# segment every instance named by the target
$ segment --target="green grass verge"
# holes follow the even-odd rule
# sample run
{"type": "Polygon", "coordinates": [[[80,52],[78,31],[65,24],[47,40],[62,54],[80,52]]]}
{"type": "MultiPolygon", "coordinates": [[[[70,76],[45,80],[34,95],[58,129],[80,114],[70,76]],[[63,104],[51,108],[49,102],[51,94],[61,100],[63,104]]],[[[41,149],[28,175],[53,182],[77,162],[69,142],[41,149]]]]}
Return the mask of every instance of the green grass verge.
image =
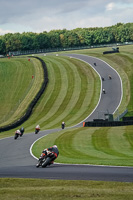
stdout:
{"type": "Polygon", "coordinates": [[[0,93],[0,126],[3,126],[11,123],[20,118],[23,114],[33,98],[34,98],[41,86],[43,79],[42,68],[41,63],[37,60],[32,58],[29,63],[28,58],[12,58],[10,59],[4,58],[0,60],[0,84],[1,88],[0,93]],[[32,75],[34,75],[34,79],[32,79],[32,75]]]}
{"type": "Polygon", "coordinates": [[[22,200],[20,199],[27,200],[31,200],[29,199],[36,200],[48,200],[52,199],[59,200],[67,200],[74,199],[87,200],[85,199],[94,200],[132,200],[133,194],[133,183],[108,182],[96,181],[75,181],[55,180],[51,180],[29,179],[13,179],[4,178],[0,179],[0,199],[3,200],[22,200]]]}
{"type": "Polygon", "coordinates": [[[105,127],[101,128],[97,127],[75,128],[68,129],[54,133],[44,137],[40,140],[35,143],[32,150],[34,155],[37,157],[39,157],[43,149],[56,144],[58,147],[60,152],[59,156],[56,161],[61,163],[84,164],[104,165],[121,166],[133,166],[133,126],[125,126],[121,127],[105,127]]]}

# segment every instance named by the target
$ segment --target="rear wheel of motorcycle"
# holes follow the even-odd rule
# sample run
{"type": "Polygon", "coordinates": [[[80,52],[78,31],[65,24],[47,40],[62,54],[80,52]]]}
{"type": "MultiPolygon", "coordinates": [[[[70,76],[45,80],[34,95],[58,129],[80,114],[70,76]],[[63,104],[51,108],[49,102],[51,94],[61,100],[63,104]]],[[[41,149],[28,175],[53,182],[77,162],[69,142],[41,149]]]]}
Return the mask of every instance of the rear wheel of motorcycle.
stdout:
{"type": "Polygon", "coordinates": [[[16,135],[15,133],[14,139],[16,140],[18,137],[17,133],[16,135]]]}
{"type": "Polygon", "coordinates": [[[48,156],[45,161],[45,162],[42,163],[42,167],[44,168],[45,167],[49,164],[50,164],[51,160],[50,156],[49,158],[48,156]]]}
{"type": "Polygon", "coordinates": [[[35,130],[35,134],[38,134],[39,130],[35,130]]]}

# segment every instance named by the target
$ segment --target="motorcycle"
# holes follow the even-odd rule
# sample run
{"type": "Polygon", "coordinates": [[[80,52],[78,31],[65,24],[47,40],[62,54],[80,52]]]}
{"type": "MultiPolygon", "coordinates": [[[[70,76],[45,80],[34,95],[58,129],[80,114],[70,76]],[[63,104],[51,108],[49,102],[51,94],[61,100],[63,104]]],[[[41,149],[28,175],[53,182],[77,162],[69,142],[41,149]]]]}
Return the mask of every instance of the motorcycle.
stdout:
{"type": "Polygon", "coordinates": [[[66,128],[65,127],[65,123],[63,121],[62,125],[62,129],[66,128]]]}
{"type": "Polygon", "coordinates": [[[103,90],[103,94],[105,94],[106,93],[104,88],[103,90]]]}
{"type": "Polygon", "coordinates": [[[112,78],[109,74],[109,78],[111,81],[112,78]]]}
{"type": "Polygon", "coordinates": [[[15,139],[16,140],[20,135],[21,137],[21,134],[17,132],[15,132],[14,140],[15,139]]]}
{"type": "Polygon", "coordinates": [[[47,166],[48,165],[49,165],[53,164],[53,160],[52,162],[54,155],[55,154],[49,151],[45,151],[47,150],[43,151],[40,157],[39,156],[38,164],[36,166],[37,168],[41,166],[43,168],[47,166]]]}

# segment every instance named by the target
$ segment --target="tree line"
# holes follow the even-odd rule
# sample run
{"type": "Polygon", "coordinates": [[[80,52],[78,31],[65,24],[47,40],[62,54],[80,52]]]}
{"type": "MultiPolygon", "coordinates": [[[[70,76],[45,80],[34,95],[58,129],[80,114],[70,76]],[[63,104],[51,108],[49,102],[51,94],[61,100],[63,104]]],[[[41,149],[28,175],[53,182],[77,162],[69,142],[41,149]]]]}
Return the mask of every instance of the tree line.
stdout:
{"type": "Polygon", "coordinates": [[[0,36],[0,54],[6,54],[11,51],[35,50],[47,49],[52,48],[70,48],[77,47],[98,45],[103,44],[120,43],[129,42],[133,41],[133,23],[128,23],[124,24],[122,23],[118,23],[115,25],[111,26],[102,28],[97,27],[93,28],[78,28],[71,30],[65,30],[67,29],[59,30],[52,30],[49,32],[43,31],[45,32],[39,33],[28,32],[18,33],[10,33],[0,36]]]}

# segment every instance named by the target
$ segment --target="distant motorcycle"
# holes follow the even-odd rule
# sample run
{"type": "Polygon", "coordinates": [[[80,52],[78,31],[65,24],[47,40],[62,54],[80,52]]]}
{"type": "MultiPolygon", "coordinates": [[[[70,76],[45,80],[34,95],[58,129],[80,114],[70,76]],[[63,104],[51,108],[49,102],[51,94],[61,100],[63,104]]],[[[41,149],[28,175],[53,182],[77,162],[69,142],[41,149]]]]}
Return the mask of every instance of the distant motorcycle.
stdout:
{"type": "Polygon", "coordinates": [[[38,124],[35,129],[35,134],[38,134],[40,130],[40,126],[38,124]]]}
{"type": "Polygon", "coordinates": [[[105,94],[106,93],[104,88],[103,90],[103,94],[105,94]]]}
{"type": "Polygon", "coordinates": [[[20,135],[21,137],[21,133],[20,130],[17,130],[15,133],[14,139],[16,140],[20,135]]]}
{"type": "Polygon", "coordinates": [[[63,130],[65,127],[65,122],[62,122],[61,126],[63,130]]]}
{"type": "Polygon", "coordinates": [[[112,78],[109,74],[108,78],[111,80],[112,78]]]}
{"type": "Polygon", "coordinates": [[[49,151],[45,150],[45,152],[44,150],[38,160],[38,164],[36,166],[37,168],[41,166],[42,167],[44,168],[45,167],[48,165],[49,165],[53,164],[52,160],[53,160],[54,153],[53,153],[49,151]]]}

